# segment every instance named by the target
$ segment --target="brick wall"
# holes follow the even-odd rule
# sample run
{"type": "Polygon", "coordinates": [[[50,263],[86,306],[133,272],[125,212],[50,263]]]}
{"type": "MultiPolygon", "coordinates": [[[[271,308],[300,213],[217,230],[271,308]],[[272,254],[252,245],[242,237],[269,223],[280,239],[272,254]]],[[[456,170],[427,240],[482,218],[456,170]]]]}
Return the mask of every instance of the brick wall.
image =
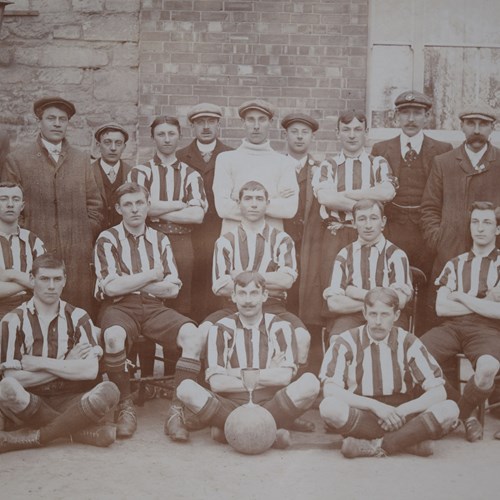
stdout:
{"type": "Polygon", "coordinates": [[[12,146],[33,138],[38,130],[31,104],[38,98],[47,95],[60,95],[73,101],[78,109],[68,128],[68,137],[72,144],[88,149],[92,142],[92,130],[98,125],[111,120],[117,120],[131,132],[131,138],[125,156],[136,159],[136,126],[138,118],[138,49],[140,0],[15,0],[15,4],[7,7],[0,35],[0,128],[8,131],[12,146]]]}
{"type": "Polygon", "coordinates": [[[319,120],[321,127],[317,134],[314,148],[320,157],[327,151],[337,151],[334,131],[339,110],[354,108],[365,109],[367,50],[368,0],[254,0],[143,0],[140,24],[139,159],[150,158],[152,147],[148,129],[154,115],[171,114],[179,117],[183,126],[183,145],[193,139],[185,117],[190,106],[207,100],[224,107],[222,137],[224,141],[235,146],[239,144],[242,134],[241,122],[237,114],[237,106],[251,97],[262,97],[274,103],[279,109],[279,116],[272,133],[273,146],[280,150],[285,149],[278,120],[291,110],[306,110],[319,120]]]}

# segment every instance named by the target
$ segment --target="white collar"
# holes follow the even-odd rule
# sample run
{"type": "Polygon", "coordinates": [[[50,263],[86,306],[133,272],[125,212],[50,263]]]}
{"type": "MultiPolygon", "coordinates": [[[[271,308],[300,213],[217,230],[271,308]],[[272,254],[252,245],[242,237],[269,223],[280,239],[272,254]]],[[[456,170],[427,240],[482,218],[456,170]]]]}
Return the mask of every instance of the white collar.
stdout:
{"type": "Polygon", "coordinates": [[[105,161],[101,158],[100,160],[100,164],[102,168],[105,172],[107,174],[112,170],[116,171],[115,172],[117,174],[120,166],[120,160],[119,160],[113,165],[110,164],[105,161]]]}
{"type": "Polygon", "coordinates": [[[400,139],[401,154],[403,158],[404,158],[408,150],[407,144],[410,143],[413,150],[414,150],[419,154],[421,150],[424,138],[423,130],[420,130],[416,135],[411,137],[407,136],[404,132],[401,132],[400,139]]]}
{"type": "Polygon", "coordinates": [[[57,144],[54,144],[48,141],[46,141],[42,136],[41,139],[42,143],[47,150],[51,153],[56,153],[54,152],[60,153],[62,146],[62,141],[57,144]]]}
{"type": "Polygon", "coordinates": [[[157,151],[157,155],[160,160],[162,165],[165,166],[170,166],[177,162],[178,160],[174,153],[173,158],[168,157],[157,151]]]}
{"type": "Polygon", "coordinates": [[[197,140],[196,143],[199,150],[202,154],[214,151],[214,150],[216,146],[216,140],[208,144],[204,144],[197,140]]]}
{"type": "Polygon", "coordinates": [[[472,151],[467,145],[466,143],[465,148],[465,150],[473,166],[476,170],[484,170],[484,165],[479,165],[479,163],[483,156],[485,154],[488,147],[488,143],[486,143],[480,151],[476,152],[472,151]]]}

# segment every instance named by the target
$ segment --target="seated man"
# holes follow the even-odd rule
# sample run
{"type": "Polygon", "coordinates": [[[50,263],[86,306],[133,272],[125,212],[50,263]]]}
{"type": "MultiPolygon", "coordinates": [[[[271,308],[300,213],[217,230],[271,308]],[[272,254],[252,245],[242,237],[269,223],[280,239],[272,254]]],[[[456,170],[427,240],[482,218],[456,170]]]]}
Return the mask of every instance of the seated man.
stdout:
{"type": "Polygon", "coordinates": [[[399,316],[399,297],[393,289],[377,287],[369,291],[365,296],[363,313],[366,319],[366,324],[342,333],[330,347],[325,355],[319,377],[323,384],[324,399],[320,406],[320,414],[327,424],[344,437],[341,452],[347,458],[374,456],[379,457],[404,452],[425,456],[433,454],[431,439],[438,439],[451,430],[458,415],[457,405],[452,401],[447,400],[442,371],[419,339],[394,325],[399,316]]]}
{"type": "Polygon", "coordinates": [[[1,352],[1,368],[5,376],[0,382],[0,411],[23,428],[10,432],[0,431],[0,453],[21,449],[41,447],[60,437],[70,437],[75,441],[101,446],[109,446],[115,439],[115,427],[110,425],[95,426],[118,402],[119,394],[117,387],[111,382],[102,382],[96,385],[98,370],[98,358],[103,354],[94,337],[94,327],[89,316],[84,310],[77,308],[59,299],[66,282],[65,266],[61,260],[49,254],[44,254],[34,260],[30,276],[33,290],[33,298],[5,316],[0,325],[2,333],[1,352]]]}
{"type": "Polygon", "coordinates": [[[471,251],[462,254],[447,263],[435,284],[439,286],[436,303],[436,311],[438,315],[446,318],[441,325],[430,330],[422,338],[422,342],[441,365],[462,351],[476,369],[474,375],[465,385],[462,397],[451,385],[447,384],[448,396],[457,402],[460,410],[460,419],[464,422],[467,440],[473,442],[482,439],[483,430],[478,420],[471,416],[475,408],[489,397],[494,388],[494,379],[500,366],[500,251],[495,245],[496,236],[500,233],[500,208],[488,202],[474,202],[471,207],[470,222],[470,232],[473,242],[471,251]]]}
{"type": "Polygon", "coordinates": [[[236,312],[236,306],[231,299],[234,288],[234,277],[243,271],[258,271],[264,277],[269,297],[263,306],[264,312],[276,314],[279,318],[290,322],[295,330],[298,347],[298,362],[303,365],[307,362],[310,340],[310,336],[305,326],[299,318],[286,310],[286,291],[290,288],[297,277],[297,265],[293,240],[288,234],[271,226],[265,220],[269,199],[268,193],[263,185],[255,181],[251,181],[244,184],[239,191],[238,204],[241,215],[241,222],[238,227],[223,235],[216,242],[214,253],[213,278],[213,292],[217,295],[227,298],[226,308],[209,315],[200,326],[200,330],[206,338],[209,327],[223,317],[236,312]]]}
{"type": "Polygon", "coordinates": [[[289,432],[284,429],[288,427],[313,404],[319,392],[319,382],[313,374],[307,372],[294,382],[290,382],[297,369],[296,349],[293,340],[293,329],[291,324],[275,315],[263,312],[263,305],[267,298],[266,281],[257,271],[241,272],[233,278],[234,286],[232,298],[236,305],[237,312],[222,318],[210,328],[207,349],[207,361],[206,380],[210,386],[211,391],[190,380],[183,381],[178,388],[178,397],[197,417],[201,423],[215,427],[212,432],[214,439],[222,441],[225,422],[232,410],[248,402],[248,394],[242,382],[241,375],[241,368],[260,368],[259,384],[253,393],[254,402],[260,404],[273,415],[278,429],[276,446],[280,448],[287,447],[290,443],[289,432]],[[252,354],[246,349],[252,345],[252,354]]]}
{"type": "MultiPolygon", "coordinates": [[[[335,316],[329,320],[327,327],[330,335],[336,335],[350,329],[363,324],[364,299],[369,290],[378,286],[388,287],[396,291],[399,301],[399,309],[402,310],[412,295],[412,286],[408,259],[405,253],[385,238],[383,232],[386,221],[382,203],[372,200],[360,200],[353,207],[354,224],[358,235],[358,239],[341,250],[335,259],[330,285],[323,293],[330,312],[335,316]]],[[[407,327],[407,318],[403,317],[397,326],[407,327]]]]}
{"type": "MultiPolygon", "coordinates": [[[[134,340],[141,334],[168,349],[182,348],[182,357],[177,361],[175,375],[176,386],[185,378],[196,380],[200,367],[199,356],[203,345],[197,328],[192,320],[165,306],[162,299],[176,297],[181,285],[169,240],[165,234],[146,226],[146,219],[150,205],[150,198],[147,189],[135,183],[125,183],[115,191],[116,210],[122,217],[122,223],[101,233],[95,245],[96,296],[104,301],[100,314],[100,325],[102,329],[105,347],[104,361],[108,377],[120,388],[120,402],[117,420],[117,437],[131,437],[137,428],[135,408],[130,396],[130,381],[127,365],[126,351],[133,345],[134,340]]],[[[187,441],[189,435],[184,426],[182,409],[175,395],[165,425],[165,433],[175,441],[187,441]]]]}
{"type": "Polygon", "coordinates": [[[10,182],[0,182],[0,319],[8,312],[18,307],[31,296],[31,282],[29,273],[34,259],[45,252],[43,243],[35,234],[26,229],[19,227],[19,217],[24,207],[23,191],[20,185],[10,182]]]}

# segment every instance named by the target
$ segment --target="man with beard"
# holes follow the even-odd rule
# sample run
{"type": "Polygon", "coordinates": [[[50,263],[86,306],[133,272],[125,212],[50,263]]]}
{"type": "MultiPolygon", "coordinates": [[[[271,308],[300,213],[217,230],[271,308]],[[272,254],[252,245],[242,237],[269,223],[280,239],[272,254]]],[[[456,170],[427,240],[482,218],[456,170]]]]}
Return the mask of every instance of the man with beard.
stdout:
{"type": "Polygon", "coordinates": [[[476,104],[460,113],[461,127],[466,139],[464,143],[454,150],[434,158],[433,165],[424,193],[421,207],[422,213],[421,220],[424,237],[429,247],[436,252],[432,273],[433,278],[437,277],[447,261],[469,249],[471,242],[467,224],[469,207],[476,200],[488,200],[496,206],[500,205],[500,150],[492,146],[489,139],[494,127],[496,119],[496,111],[482,104],[476,104]]]}

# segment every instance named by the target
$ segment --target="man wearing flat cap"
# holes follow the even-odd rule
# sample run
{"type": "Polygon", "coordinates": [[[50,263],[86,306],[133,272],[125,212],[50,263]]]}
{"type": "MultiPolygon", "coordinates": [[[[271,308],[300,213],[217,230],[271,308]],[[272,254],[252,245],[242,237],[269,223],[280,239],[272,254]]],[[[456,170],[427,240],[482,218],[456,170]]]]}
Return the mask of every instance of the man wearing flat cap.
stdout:
{"type": "Polygon", "coordinates": [[[2,176],[3,180],[18,183],[23,187],[26,201],[23,226],[37,234],[45,244],[47,252],[53,252],[66,263],[67,283],[62,298],[66,301],[92,314],[94,306],[93,298],[93,280],[90,268],[94,241],[101,228],[103,205],[91,167],[90,156],[70,146],[65,138],[68,122],[75,113],[75,106],[70,102],[59,97],[47,97],[34,102],[34,112],[39,122],[39,135],[34,143],[16,148],[8,156],[2,176]]]}
{"type": "Polygon", "coordinates": [[[196,257],[193,268],[192,303],[197,305],[191,316],[199,322],[210,313],[220,308],[217,298],[212,294],[212,262],[214,245],[221,232],[221,220],[216,211],[212,186],[214,178],[216,160],[219,154],[234,149],[219,141],[220,125],[220,120],[222,116],[222,109],[217,105],[210,103],[200,103],[189,110],[187,117],[192,127],[195,138],[188,146],[176,152],[177,158],[197,171],[202,176],[208,203],[208,209],[202,224],[194,227],[192,234],[193,247],[196,257]]]}
{"type": "Polygon", "coordinates": [[[309,115],[297,112],[287,114],[280,123],[284,129],[288,155],[298,161],[296,169],[296,175],[299,188],[299,198],[297,214],[292,218],[284,220],[285,232],[289,234],[294,241],[296,250],[299,274],[297,279],[289,293],[287,301],[288,309],[306,319],[306,323],[313,325],[320,322],[319,314],[309,313],[310,309],[315,307],[311,303],[309,289],[303,286],[308,283],[300,279],[302,275],[315,275],[319,281],[319,272],[322,229],[322,223],[319,214],[320,206],[313,194],[312,185],[312,180],[314,173],[320,164],[309,152],[315,134],[319,127],[318,121],[309,115]]]}
{"type": "MultiPolygon", "coordinates": [[[[428,96],[413,90],[402,92],[395,100],[396,114],[401,130],[399,135],[391,139],[374,144],[372,151],[372,155],[386,158],[399,182],[399,187],[393,200],[384,207],[387,219],[385,237],[404,251],[408,257],[411,265],[418,267],[424,272],[429,280],[432,267],[432,254],[426,246],[420,227],[421,212],[420,207],[425,186],[430,173],[433,158],[452,149],[451,144],[436,140],[424,134],[423,130],[429,119],[432,102],[428,96]]],[[[432,311],[426,311],[427,301],[422,298],[426,291],[421,287],[421,299],[418,306],[422,307],[420,317],[425,318],[432,316],[432,311]]],[[[422,320],[418,324],[422,332],[427,329],[422,320]]]]}
{"type": "Polygon", "coordinates": [[[115,209],[115,202],[113,194],[118,187],[125,182],[131,166],[122,160],[121,157],[126,147],[129,137],[127,130],[117,123],[110,122],[99,127],[95,132],[94,136],[100,152],[100,158],[92,162],[92,167],[99,190],[104,206],[104,218],[102,229],[104,230],[114,226],[120,223],[122,218],[115,209]]]}
{"type": "Polygon", "coordinates": [[[423,196],[421,221],[424,237],[428,245],[436,254],[432,271],[432,279],[436,278],[448,260],[468,250],[471,245],[468,223],[470,207],[474,201],[489,201],[496,206],[500,205],[500,150],[488,142],[496,121],[496,111],[483,104],[474,104],[460,113],[461,128],[465,136],[465,141],[458,147],[449,152],[434,158],[432,167],[423,196]]]}
{"type": "Polygon", "coordinates": [[[283,231],[283,219],[289,219],[295,216],[298,206],[298,186],[296,176],[297,161],[273,150],[269,140],[270,130],[275,112],[273,106],[266,101],[259,99],[244,102],[239,108],[238,112],[244,126],[245,136],[240,146],[235,150],[222,153],[217,157],[213,188],[216,209],[219,215],[223,220],[221,235],[236,228],[241,220],[238,198],[239,191],[246,182],[253,181],[260,182],[266,189],[269,195],[269,202],[266,214],[266,221],[273,227],[283,231]]]}

